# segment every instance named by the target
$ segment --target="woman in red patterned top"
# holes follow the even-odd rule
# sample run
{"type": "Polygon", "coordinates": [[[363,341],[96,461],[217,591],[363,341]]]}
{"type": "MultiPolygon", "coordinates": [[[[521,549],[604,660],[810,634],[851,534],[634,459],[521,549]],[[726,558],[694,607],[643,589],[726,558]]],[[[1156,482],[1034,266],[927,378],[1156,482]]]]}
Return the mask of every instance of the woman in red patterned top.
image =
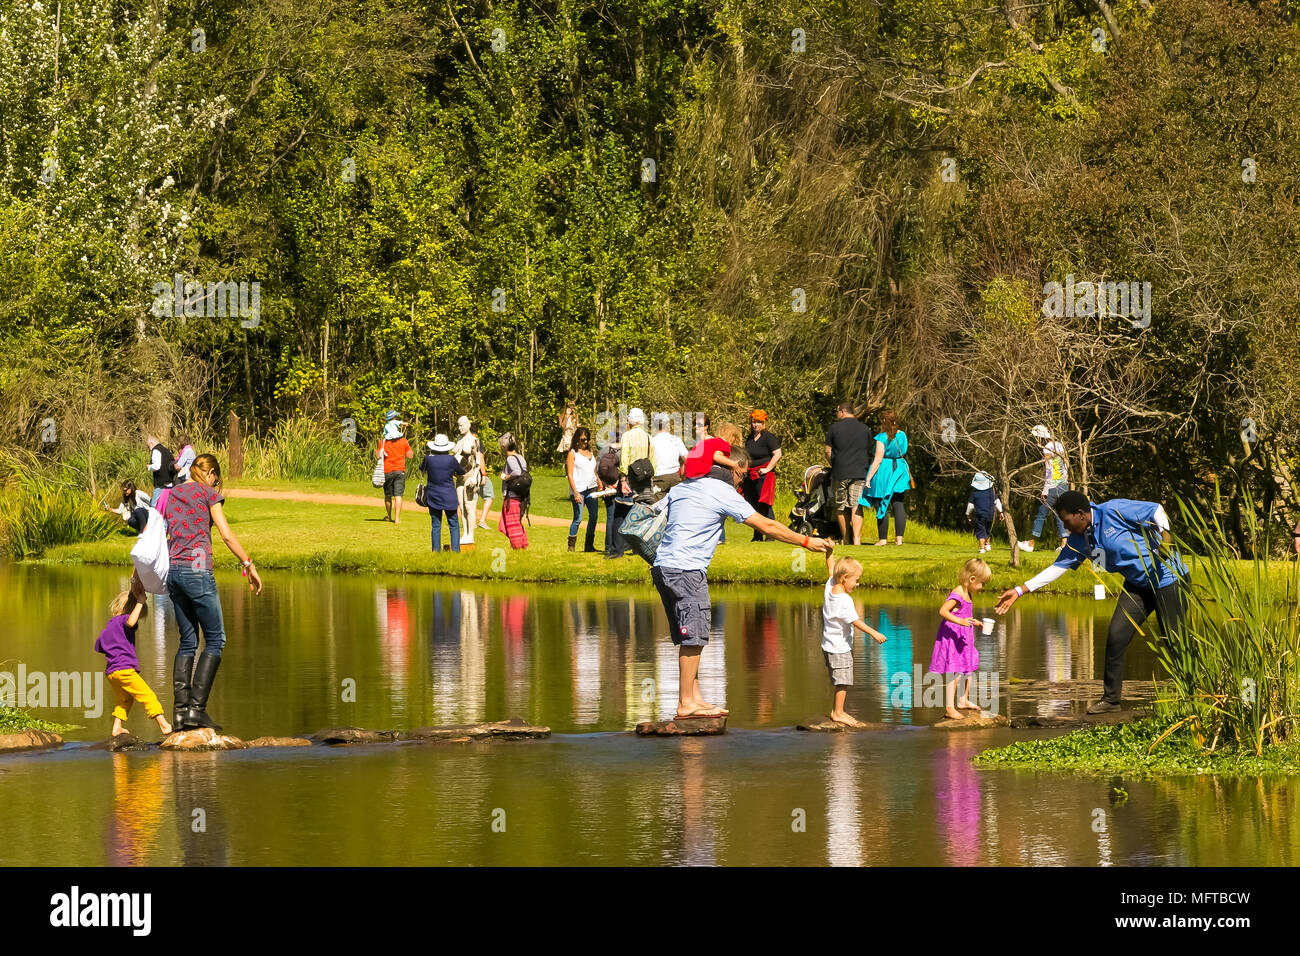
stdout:
{"type": "Polygon", "coordinates": [[[222,729],[207,716],[206,705],[225,644],[223,617],[213,572],[212,527],[216,528],[228,548],[238,558],[254,594],[260,594],[262,583],[251,559],[242,548],[223,515],[220,466],[213,455],[203,454],[194,459],[189,480],[171,489],[161,507],[168,528],[170,568],[166,584],[175,612],[181,640],[173,668],[174,704],[173,726],[178,730],[205,727],[222,729]],[[199,628],[203,631],[204,650],[195,664],[199,628]]]}

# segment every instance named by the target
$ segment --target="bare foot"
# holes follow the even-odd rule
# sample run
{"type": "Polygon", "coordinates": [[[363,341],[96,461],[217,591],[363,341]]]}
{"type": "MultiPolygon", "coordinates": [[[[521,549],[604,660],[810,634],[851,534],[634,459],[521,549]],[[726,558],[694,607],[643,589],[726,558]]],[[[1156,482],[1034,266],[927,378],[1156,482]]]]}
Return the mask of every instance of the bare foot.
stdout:
{"type": "Polygon", "coordinates": [[[887,546],[887,541],[882,539],[876,542],[874,546],[887,546]]]}
{"type": "Polygon", "coordinates": [[[706,706],[699,709],[688,712],[683,712],[679,709],[676,715],[676,719],[701,718],[718,718],[727,716],[728,712],[719,708],[706,706]]]}
{"type": "Polygon", "coordinates": [[[945,717],[949,719],[958,720],[964,719],[964,715],[959,711],[951,708],[945,708],[945,717]]]}
{"type": "Polygon", "coordinates": [[[859,728],[867,726],[846,712],[837,714],[833,712],[830,716],[832,721],[851,727],[859,728]]]}
{"type": "Polygon", "coordinates": [[[965,698],[957,703],[957,709],[962,710],[978,710],[982,709],[965,698]]]}

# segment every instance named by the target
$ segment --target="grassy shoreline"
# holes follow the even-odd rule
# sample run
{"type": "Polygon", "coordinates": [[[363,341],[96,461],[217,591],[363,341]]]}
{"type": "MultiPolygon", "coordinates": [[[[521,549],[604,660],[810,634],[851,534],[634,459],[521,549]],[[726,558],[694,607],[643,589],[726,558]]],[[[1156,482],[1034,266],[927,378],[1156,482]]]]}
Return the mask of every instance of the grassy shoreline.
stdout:
{"type": "MultiPolygon", "coordinates": [[[[505,536],[496,530],[495,511],[490,530],[476,529],[476,545],[473,551],[431,553],[429,513],[407,501],[400,526],[382,520],[382,509],[370,506],[237,497],[237,490],[225,508],[231,527],[262,572],[280,570],[380,574],[426,574],[473,580],[584,584],[648,584],[650,567],[634,554],[611,562],[601,555],[567,551],[567,527],[533,525],[529,530],[530,548],[513,552],[505,536]]],[[[932,529],[909,523],[905,545],[838,547],[835,554],[851,554],[865,565],[861,587],[948,592],[955,584],[958,567],[978,552],[973,538],[962,533],[932,529]]],[[[751,529],[727,522],[727,542],[720,546],[710,570],[711,583],[806,586],[825,580],[824,558],[780,542],[750,543],[751,529]]],[[[127,566],[134,535],[120,533],[107,540],[52,546],[41,560],[47,563],[127,566]]],[[[1052,562],[1054,551],[1027,555],[1020,569],[1009,568],[1010,552],[1004,546],[985,557],[994,569],[993,587],[1014,585],[1052,562]]],[[[534,497],[534,514],[568,518],[570,511],[560,492],[563,479],[551,478],[534,497]]],[[[1062,595],[1092,594],[1093,576],[1084,572],[1062,579],[1052,591],[1062,595]]],[[[276,483],[276,490],[356,494],[362,491],[353,482],[341,488],[332,483],[316,483],[306,490],[276,483]]],[[[218,542],[214,562],[218,570],[238,570],[238,564],[226,548],[218,542]]],[[[271,482],[244,484],[248,488],[272,488],[271,482]]],[[[596,533],[596,547],[603,547],[603,532],[596,533]]]]}
{"type": "MultiPolygon", "coordinates": [[[[649,566],[633,555],[607,562],[602,555],[567,552],[567,527],[531,525],[529,549],[515,552],[495,526],[499,512],[493,511],[490,530],[476,529],[476,548],[457,554],[431,554],[429,513],[413,504],[410,484],[400,526],[383,521],[381,493],[357,481],[320,480],[307,482],[252,480],[237,485],[224,510],[234,532],[262,570],[380,574],[423,574],[469,580],[612,585],[649,584],[649,566]],[[376,504],[366,505],[238,497],[239,488],[313,494],[344,494],[372,498],[376,504]]],[[[900,589],[946,593],[954,586],[961,563],[978,554],[974,538],[966,532],[936,529],[910,521],[904,546],[839,546],[835,552],[855,557],[865,566],[860,586],[867,589],[900,589]]],[[[823,558],[779,542],[750,543],[751,529],[728,521],[725,543],[719,547],[710,569],[710,581],[717,584],[806,586],[825,580],[823,558]]],[[[51,546],[39,560],[47,563],[127,566],[134,535],[122,533],[104,540],[51,546]]],[[[987,590],[994,594],[1033,575],[1056,559],[1054,548],[1023,555],[1020,568],[1012,568],[1006,542],[994,539],[995,550],[983,556],[995,572],[987,590]]],[[[533,515],[568,519],[571,515],[563,476],[540,474],[534,479],[533,515]]],[[[1060,596],[1091,596],[1097,579],[1086,566],[1055,581],[1047,593],[1060,596]]],[[[228,549],[218,543],[214,562],[218,570],[239,570],[228,549]]],[[[1117,574],[1100,574],[1110,596],[1117,594],[1122,582],[1117,574]]],[[[603,548],[603,532],[597,531],[595,544],[603,548]]],[[[1251,563],[1239,562],[1245,574],[1251,563]]],[[[442,545],[449,544],[445,526],[442,545]]]]}
{"type": "Polygon", "coordinates": [[[1047,739],[1019,741],[1009,745],[984,751],[974,758],[974,766],[988,770],[1006,769],[1055,772],[1092,776],[1120,775],[1130,777],[1213,775],[1240,776],[1300,775],[1300,745],[1268,746],[1259,757],[1252,750],[1221,748],[1212,753],[1196,746],[1187,732],[1175,732],[1148,752],[1172,721],[1148,718],[1134,723],[1085,728],[1047,739]]]}

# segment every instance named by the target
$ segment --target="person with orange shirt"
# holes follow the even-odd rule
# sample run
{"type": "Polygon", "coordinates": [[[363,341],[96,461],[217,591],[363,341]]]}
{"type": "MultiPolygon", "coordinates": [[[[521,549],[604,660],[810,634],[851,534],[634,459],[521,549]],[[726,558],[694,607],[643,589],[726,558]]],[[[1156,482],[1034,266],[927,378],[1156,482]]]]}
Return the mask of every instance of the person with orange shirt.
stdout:
{"type": "Polygon", "coordinates": [[[391,520],[395,524],[400,523],[407,466],[406,462],[413,457],[413,451],[401,430],[409,423],[399,420],[398,411],[390,410],[386,413],[384,431],[376,453],[384,458],[384,496],[387,520],[391,520]]]}

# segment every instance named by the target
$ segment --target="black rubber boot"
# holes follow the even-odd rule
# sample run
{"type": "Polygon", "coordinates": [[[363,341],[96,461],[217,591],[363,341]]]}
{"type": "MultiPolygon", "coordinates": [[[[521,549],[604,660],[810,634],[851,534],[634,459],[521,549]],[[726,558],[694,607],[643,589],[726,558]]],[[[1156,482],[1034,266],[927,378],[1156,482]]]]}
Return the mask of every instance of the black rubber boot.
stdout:
{"type": "Polygon", "coordinates": [[[195,658],[193,654],[182,655],[179,650],[174,660],[173,675],[173,682],[174,702],[172,726],[174,731],[179,731],[183,729],[187,710],[190,702],[191,690],[191,677],[195,658]]]}
{"type": "Polygon", "coordinates": [[[186,729],[197,728],[209,728],[220,731],[221,726],[212,721],[205,709],[220,662],[220,655],[210,653],[205,651],[198,659],[192,680],[189,706],[185,716],[185,725],[186,729]]]}

